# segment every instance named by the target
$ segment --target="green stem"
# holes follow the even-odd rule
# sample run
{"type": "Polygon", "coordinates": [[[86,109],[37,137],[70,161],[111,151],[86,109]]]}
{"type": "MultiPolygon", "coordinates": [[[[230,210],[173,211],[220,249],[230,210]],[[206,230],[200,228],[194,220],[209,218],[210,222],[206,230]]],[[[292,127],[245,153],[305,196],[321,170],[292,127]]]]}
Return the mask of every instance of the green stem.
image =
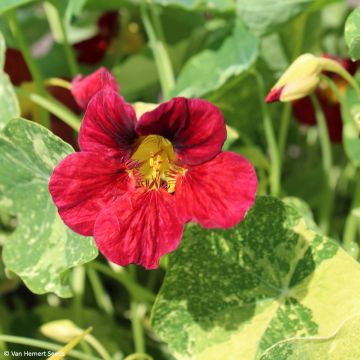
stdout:
{"type": "Polygon", "coordinates": [[[97,303],[100,309],[102,309],[105,313],[109,315],[113,315],[114,311],[112,303],[109,296],[104,289],[97,273],[94,269],[88,266],[87,267],[87,272],[94,294],[97,303]]]}
{"type": "Polygon", "coordinates": [[[333,202],[333,186],[331,178],[333,163],[332,154],[332,150],[330,141],[328,133],[327,123],[320,104],[318,99],[317,99],[316,95],[312,94],[310,96],[313,106],[315,110],[318,130],[320,143],[322,154],[322,164],[326,182],[323,195],[324,197],[320,213],[320,227],[325,234],[329,231],[329,223],[333,202]]]}
{"type": "Polygon", "coordinates": [[[354,196],[350,212],[346,219],[343,237],[343,243],[345,248],[349,247],[352,243],[356,242],[356,237],[357,231],[359,227],[359,219],[353,214],[353,210],[354,210],[360,207],[360,172],[358,172],[357,175],[356,187],[354,196]]]}
{"type": "Polygon", "coordinates": [[[62,104],[54,98],[49,95],[47,96],[42,96],[38,94],[29,92],[25,90],[20,88],[16,88],[17,93],[26,97],[36,104],[45,109],[56,116],[68,125],[73,129],[78,132],[81,124],[81,120],[72,112],[62,104]]]}
{"type": "Polygon", "coordinates": [[[132,280],[125,271],[121,272],[116,272],[112,271],[109,267],[105,265],[95,261],[92,262],[87,265],[92,267],[96,270],[116,280],[122,284],[134,298],[140,301],[150,302],[152,303],[155,299],[155,295],[148,290],[133,282],[132,280]]]}
{"type": "Polygon", "coordinates": [[[258,72],[254,69],[253,75],[257,83],[259,90],[258,94],[261,105],[262,112],[264,129],[268,147],[269,149],[271,160],[270,185],[271,195],[278,196],[280,192],[280,158],[277,145],[274,131],[270,114],[264,100],[266,96],[264,83],[262,78],[258,72]]]}
{"type": "MultiPolygon", "coordinates": [[[[8,12],[8,18],[11,30],[16,41],[20,49],[31,74],[33,80],[36,86],[38,93],[44,97],[46,97],[47,93],[44,85],[43,78],[40,71],[31,54],[29,47],[21,30],[16,14],[16,10],[12,10],[8,12]]],[[[49,128],[49,115],[47,111],[41,110],[39,122],[45,127],[49,128]]]]}
{"type": "MultiPolygon", "coordinates": [[[[21,337],[8,335],[0,335],[0,341],[11,343],[24,345],[50,350],[55,352],[60,351],[61,345],[54,343],[21,337]]],[[[91,356],[75,350],[72,350],[67,354],[75,358],[83,360],[101,360],[97,357],[91,356]]]]}
{"type": "MultiPolygon", "coordinates": [[[[135,351],[136,353],[145,354],[146,350],[145,347],[144,332],[142,324],[142,320],[139,314],[139,306],[136,300],[132,297],[130,304],[131,318],[132,330],[133,334],[135,351]]],[[[133,282],[136,283],[136,267],[130,267],[129,269],[133,282]]]]}
{"type": "Polygon", "coordinates": [[[72,86],[71,82],[68,81],[60,78],[48,78],[47,80],[46,78],[45,84],[48,86],[52,86],[64,88],[64,89],[71,90],[72,86]]]}
{"type": "Polygon", "coordinates": [[[101,343],[93,336],[89,334],[87,336],[86,334],[85,341],[88,343],[95,349],[102,358],[104,360],[111,360],[111,356],[110,355],[101,343]]]}
{"type": "Polygon", "coordinates": [[[63,21],[60,21],[61,25],[61,30],[63,33],[63,40],[62,44],[64,49],[65,56],[67,60],[68,65],[72,78],[76,77],[80,72],[77,63],[75,59],[74,52],[72,48],[69,43],[65,27],[64,26],[63,21]]]}
{"type": "Polygon", "coordinates": [[[141,2],[141,15],[144,26],[150,42],[150,46],[152,50],[156,65],[164,98],[169,99],[171,91],[175,84],[175,79],[173,70],[172,65],[164,44],[158,37],[152,24],[149,17],[148,12],[145,1],[141,2]]]}
{"type": "Polygon", "coordinates": [[[320,58],[320,61],[323,67],[323,71],[328,71],[333,72],[339,75],[345,79],[353,88],[356,92],[359,98],[360,98],[360,89],[359,85],[354,78],[344,67],[334,60],[330,59],[322,58],[320,58]]]}
{"type": "Polygon", "coordinates": [[[66,31],[63,20],[60,15],[58,10],[56,6],[55,6],[50,2],[44,2],[44,7],[51,30],[54,37],[56,41],[60,43],[63,46],[64,52],[71,75],[74,77],[79,73],[78,67],[74,55],[73,50],[70,45],[68,39],[66,31]]]}
{"type": "Polygon", "coordinates": [[[291,104],[286,102],[283,106],[283,108],[280,122],[280,126],[278,142],[279,150],[280,162],[281,164],[284,156],[284,154],[286,145],[289,126],[291,116],[291,104]]]}
{"type": "Polygon", "coordinates": [[[74,323],[82,325],[82,306],[84,294],[85,286],[85,270],[83,266],[76,266],[73,270],[72,286],[74,294],[72,306],[74,323]]]}
{"type": "Polygon", "coordinates": [[[344,96],[340,93],[339,89],[332,79],[326,76],[323,76],[324,81],[325,80],[332,91],[336,96],[342,107],[345,110],[356,129],[360,130],[358,122],[357,122],[352,113],[349,107],[348,103],[344,98],[344,96]]]}

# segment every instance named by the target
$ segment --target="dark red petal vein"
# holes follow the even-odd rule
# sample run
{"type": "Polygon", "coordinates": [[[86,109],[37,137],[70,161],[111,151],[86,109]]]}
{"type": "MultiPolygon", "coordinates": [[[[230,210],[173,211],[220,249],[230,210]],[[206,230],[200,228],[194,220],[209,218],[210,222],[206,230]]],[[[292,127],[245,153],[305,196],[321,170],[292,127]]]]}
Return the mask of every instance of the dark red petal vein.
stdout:
{"type": "Polygon", "coordinates": [[[154,110],[146,113],[141,117],[136,126],[136,132],[140,135],[158,134],[170,140],[173,144],[175,150],[179,159],[187,164],[193,165],[202,163],[214,157],[219,153],[226,138],[226,129],[224,120],[219,109],[207,101],[199,99],[189,99],[178,97],[160,105],[154,110]]]}
{"type": "Polygon", "coordinates": [[[107,205],[123,195],[130,185],[129,174],[125,171],[126,167],[121,161],[104,157],[96,153],[91,153],[81,152],[68,155],[64,160],[60,162],[54,170],[49,183],[49,189],[54,202],[62,219],[72,230],[83,235],[92,235],[94,227],[95,220],[100,211],[107,205]]]}
{"type": "Polygon", "coordinates": [[[82,123],[79,135],[79,144],[82,151],[98,151],[110,154],[118,152],[123,154],[129,151],[136,136],[134,129],[136,121],[136,116],[134,111],[129,105],[124,102],[123,98],[111,90],[107,89],[101,91],[95,95],[89,104],[82,123]]]}
{"type": "Polygon", "coordinates": [[[175,201],[174,197],[162,189],[147,191],[143,189],[139,189],[135,191],[128,193],[110,205],[100,213],[96,221],[94,234],[96,243],[102,254],[111,261],[122,266],[134,263],[143,266],[147,269],[152,269],[157,268],[160,257],[176,249],[181,239],[183,228],[183,224],[178,218],[176,211],[175,201]]]}
{"type": "Polygon", "coordinates": [[[248,160],[237,154],[229,152],[222,152],[212,160],[203,164],[188,169],[184,176],[178,178],[176,185],[175,194],[179,216],[185,221],[193,220],[199,223],[206,228],[228,228],[233,226],[240,222],[254,202],[257,188],[257,177],[254,169],[248,160]]]}
{"type": "Polygon", "coordinates": [[[111,89],[118,94],[119,88],[118,84],[115,78],[110,71],[103,67],[100,67],[98,70],[88,76],[84,77],[82,75],[78,75],[73,81],[71,91],[76,101],[82,109],[86,109],[89,102],[94,95],[101,90],[106,89],[111,89]]]}

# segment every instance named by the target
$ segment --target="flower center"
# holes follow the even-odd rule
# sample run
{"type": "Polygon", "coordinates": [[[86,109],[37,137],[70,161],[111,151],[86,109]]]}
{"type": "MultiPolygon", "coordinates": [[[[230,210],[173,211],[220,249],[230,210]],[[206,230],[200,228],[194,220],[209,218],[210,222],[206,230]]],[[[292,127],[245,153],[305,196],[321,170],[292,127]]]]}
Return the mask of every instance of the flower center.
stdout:
{"type": "Polygon", "coordinates": [[[176,161],[176,156],[172,145],[170,141],[163,137],[158,135],[149,135],[147,136],[143,136],[139,138],[135,145],[135,150],[130,159],[137,161],[140,165],[141,181],[141,185],[145,186],[152,189],[154,188],[158,188],[163,184],[167,186],[169,192],[174,192],[175,184],[171,175],[173,169],[176,161]]]}

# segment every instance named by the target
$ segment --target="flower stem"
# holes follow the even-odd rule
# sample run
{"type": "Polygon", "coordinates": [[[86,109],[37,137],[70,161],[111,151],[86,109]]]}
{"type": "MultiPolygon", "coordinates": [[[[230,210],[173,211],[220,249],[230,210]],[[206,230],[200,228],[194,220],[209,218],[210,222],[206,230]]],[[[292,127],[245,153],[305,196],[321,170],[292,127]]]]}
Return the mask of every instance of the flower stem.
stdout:
{"type": "MultiPolygon", "coordinates": [[[[135,351],[136,353],[145,354],[146,348],[145,350],[144,332],[141,320],[139,313],[139,305],[132,295],[130,304],[131,318],[132,330],[133,334],[135,351]]],[[[132,266],[129,269],[133,282],[136,283],[136,268],[132,266]]]]}
{"type": "Polygon", "coordinates": [[[321,209],[320,214],[320,222],[319,220],[320,227],[325,234],[329,231],[329,220],[332,208],[333,202],[333,186],[331,176],[333,164],[331,144],[329,138],[326,120],[319,102],[315,94],[311,94],[310,96],[313,106],[315,110],[320,143],[322,154],[322,163],[324,174],[326,178],[326,183],[323,194],[324,198],[321,209]]]}
{"type": "Polygon", "coordinates": [[[270,185],[270,191],[272,196],[278,196],[280,192],[280,157],[278,148],[273,127],[271,117],[268,109],[264,100],[266,96],[264,83],[262,78],[260,74],[254,69],[252,73],[257,83],[259,90],[259,100],[260,100],[263,118],[263,122],[266,139],[270,154],[271,160],[270,185]]]}
{"type": "Polygon", "coordinates": [[[73,50],[70,45],[68,39],[64,23],[61,17],[60,17],[58,9],[52,3],[48,2],[44,2],[44,7],[53,35],[56,40],[62,44],[69,69],[72,77],[74,77],[79,74],[79,70],[74,56],[73,50]]]}
{"type": "Polygon", "coordinates": [[[85,270],[83,266],[78,266],[73,269],[72,289],[73,288],[74,295],[72,303],[73,317],[75,323],[82,325],[82,306],[84,294],[85,286],[85,270]]]}
{"type": "Polygon", "coordinates": [[[278,141],[279,153],[280,159],[280,163],[282,163],[282,158],[283,160],[285,150],[288,132],[291,115],[291,104],[286,102],[283,106],[281,118],[279,134],[278,141]]]}
{"type": "Polygon", "coordinates": [[[336,85],[333,80],[332,80],[326,76],[323,76],[324,80],[325,80],[332,91],[336,96],[342,107],[345,110],[356,129],[360,130],[359,124],[358,123],[354,117],[349,107],[348,102],[344,100],[344,96],[340,93],[339,89],[336,85]]]}
{"type": "MultiPolygon", "coordinates": [[[[61,345],[54,343],[27,338],[23,337],[8,335],[0,335],[0,341],[17,344],[25,345],[34,347],[39,348],[47,349],[55,352],[59,351],[61,345]]],[[[72,350],[67,354],[75,358],[83,360],[101,360],[97,357],[88,355],[76,350],[72,350]]]]}
{"type": "Polygon", "coordinates": [[[100,309],[102,309],[105,313],[109,315],[113,315],[114,311],[112,303],[109,296],[108,295],[105,291],[97,273],[94,269],[88,266],[87,266],[86,270],[87,270],[88,277],[94,293],[95,299],[100,309]]]}
{"type": "MultiPolygon", "coordinates": [[[[165,45],[161,40],[162,35],[157,33],[151,21],[149,16],[146,2],[143,0],[141,4],[141,17],[148,37],[150,42],[150,46],[152,50],[156,65],[164,98],[169,99],[171,91],[175,84],[175,79],[173,70],[171,62],[168,54],[166,50],[165,45]]],[[[157,17],[157,13],[153,10],[153,16],[157,17]]],[[[157,21],[157,27],[160,27],[160,21],[157,21]]],[[[154,6],[152,3],[150,6],[154,6]]]]}
{"type": "Polygon", "coordinates": [[[322,58],[320,60],[323,66],[323,70],[333,72],[339,75],[345,79],[353,88],[356,92],[359,98],[360,98],[360,89],[359,85],[354,78],[344,67],[334,60],[330,59],[322,58]]]}
{"type": "Polygon", "coordinates": [[[50,112],[56,116],[76,131],[79,132],[81,121],[75,114],[54,98],[49,95],[45,96],[40,95],[35,93],[32,93],[20,88],[16,88],[17,93],[27,97],[33,102],[43,108],[50,112]]]}
{"type": "Polygon", "coordinates": [[[155,299],[155,295],[147,289],[143,288],[138,284],[133,282],[131,278],[127,275],[125,271],[121,272],[116,272],[112,271],[109,267],[105,265],[95,261],[91,262],[88,265],[108,276],[116,280],[122,284],[135,299],[142,301],[147,301],[152,303],[155,299]]]}
{"type": "MultiPolygon", "coordinates": [[[[35,83],[37,91],[41,96],[46,97],[47,93],[44,84],[42,76],[40,71],[31,54],[29,47],[23,34],[16,15],[16,10],[12,10],[8,12],[8,21],[14,37],[24,57],[27,66],[31,74],[32,78],[35,83]]],[[[39,123],[45,127],[49,128],[49,113],[41,108],[40,115],[39,123]]]]}
{"type": "Polygon", "coordinates": [[[93,347],[102,358],[104,360],[111,360],[111,356],[110,355],[104,347],[93,335],[89,334],[84,338],[85,341],[93,347]]]}
{"type": "Polygon", "coordinates": [[[71,82],[68,81],[60,78],[49,78],[45,80],[45,84],[48,86],[52,86],[59,87],[69,90],[71,90],[71,82]]]}
{"type": "Polygon", "coordinates": [[[354,210],[360,207],[360,174],[358,171],[357,176],[356,187],[354,196],[351,208],[351,210],[346,219],[343,237],[343,243],[345,248],[347,248],[351,246],[351,244],[356,242],[356,234],[359,227],[359,220],[353,213],[354,210]]]}

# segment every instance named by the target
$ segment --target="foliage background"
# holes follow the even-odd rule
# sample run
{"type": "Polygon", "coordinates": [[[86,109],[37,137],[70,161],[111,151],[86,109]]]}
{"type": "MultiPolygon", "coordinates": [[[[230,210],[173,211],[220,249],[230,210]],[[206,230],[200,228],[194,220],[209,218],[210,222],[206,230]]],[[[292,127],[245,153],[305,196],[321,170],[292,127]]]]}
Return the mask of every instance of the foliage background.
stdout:
{"type": "MultiPolygon", "coordinates": [[[[350,117],[357,113],[358,99],[350,88],[342,98],[343,142],[331,145],[332,169],[322,166],[323,154],[317,128],[300,126],[295,120],[289,104],[264,105],[265,94],[295,58],[304,52],[358,58],[359,12],[351,14],[344,37],[346,19],[358,5],[357,1],[295,0],[155,0],[146,2],[138,0],[76,0],[72,1],[0,0],[0,15],[0,157],[0,358],[8,350],[36,350],[35,343],[44,348],[48,340],[38,329],[51,320],[70,319],[83,330],[92,325],[92,333],[114,360],[136,353],[131,359],[267,359],[358,359],[359,321],[360,305],[359,228],[360,190],[358,168],[360,164],[360,141],[350,117]],[[47,190],[48,179],[55,165],[74,149],[42,126],[48,110],[75,128],[79,126],[80,117],[54,100],[44,87],[49,78],[73,78],[77,73],[88,74],[102,65],[112,70],[127,101],[156,103],[174,96],[200,97],[208,99],[221,109],[228,125],[226,148],[246,156],[256,168],[259,180],[258,200],[244,222],[231,231],[206,231],[194,225],[188,226],[180,248],[162,261],[159,270],[148,271],[132,266],[124,269],[110,265],[98,254],[92,239],[78,236],[65,227],[58,216],[47,190]],[[74,44],[92,37],[97,31],[96,22],[100,15],[109,10],[119,14],[120,28],[107,47],[102,60],[92,65],[77,62],[74,44]],[[6,47],[32,51],[34,87],[29,90],[11,84],[4,68],[6,47]],[[24,112],[24,98],[37,109],[31,123],[19,118],[24,112]],[[269,143],[269,131],[274,136],[276,148],[269,143]],[[32,343],[24,345],[24,337],[32,343]]],[[[105,358],[83,341],[69,358],[105,358]]],[[[51,339],[60,350],[62,338],[55,331],[51,339]]]]}

